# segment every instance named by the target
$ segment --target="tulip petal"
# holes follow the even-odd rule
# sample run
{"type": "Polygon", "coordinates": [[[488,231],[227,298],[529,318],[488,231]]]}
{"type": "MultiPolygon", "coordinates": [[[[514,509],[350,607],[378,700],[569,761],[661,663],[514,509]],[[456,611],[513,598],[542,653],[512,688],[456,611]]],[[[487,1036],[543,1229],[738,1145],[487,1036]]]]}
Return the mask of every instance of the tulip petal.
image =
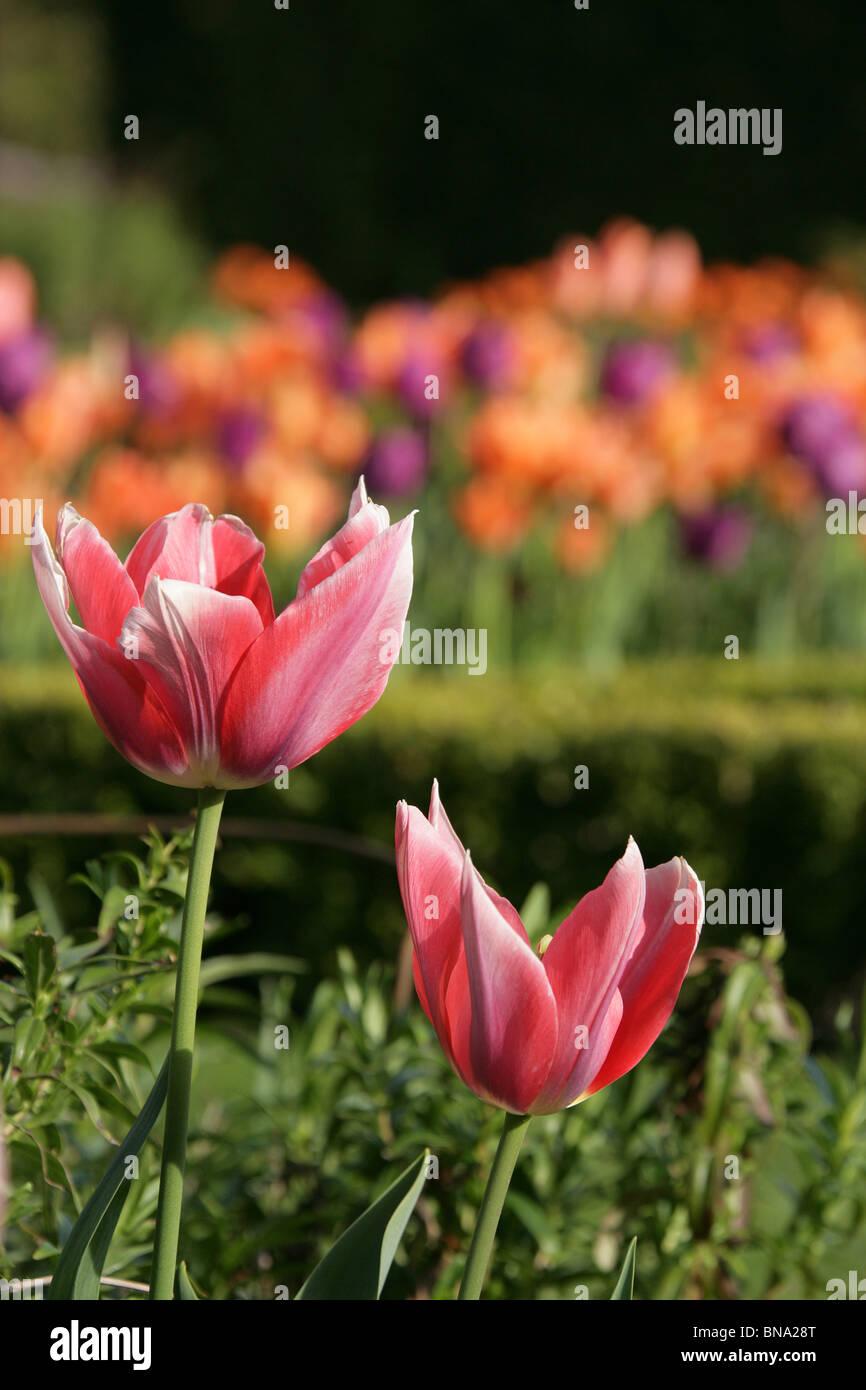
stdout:
{"type": "MultiPolygon", "coordinates": [[[[477,1092],[470,1055],[471,1002],[461,922],[461,887],[466,851],[449,820],[439,798],[438,783],[434,781],[428,821],[417,808],[398,805],[396,834],[397,869],[404,906],[414,943],[413,972],[419,999],[452,1065],[467,1085],[477,1092]]],[[[517,912],[510,903],[492,890],[472,867],[479,886],[530,951],[529,939],[517,912]]]]}
{"type": "Polygon", "coordinates": [[[135,650],[145,680],[156,691],[183,738],[190,764],[199,770],[205,785],[229,785],[220,779],[220,753],[218,737],[220,703],[233,672],[246,651],[263,630],[261,616],[250,598],[225,594],[195,583],[155,578],[147,586],[143,606],[132,608],[123,626],[122,641],[126,650],[135,650]]]}
{"type": "Polygon", "coordinates": [[[300,578],[297,591],[298,599],[344,565],[377,535],[387,530],[391,522],[387,509],[368,500],[362,478],[353,494],[350,504],[349,518],[335,535],[324,544],[306,566],[300,578]]]}
{"type": "Polygon", "coordinates": [[[264,627],[274,621],[274,608],[270,587],[262,565],[265,549],[264,545],[240,519],[230,514],[218,516],[212,527],[212,539],[216,580],[213,588],[224,594],[249,598],[258,610],[264,627]]]}
{"type": "Polygon", "coordinates": [[[413,972],[420,1001],[450,1062],[467,1085],[472,1085],[468,1054],[469,1011],[467,1007],[465,1026],[459,1026],[459,1011],[451,1012],[447,1004],[448,989],[455,969],[461,966],[464,983],[466,978],[463,942],[460,918],[460,888],[464,850],[458,854],[442,842],[421,812],[403,802],[398,805],[396,827],[396,865],[402,899],[413,942],[413,972]]]}
{"type": "Polygon", "coordinates": [[[39,512],[34,525],[32,555],[38,588],[59,641],[72,665],[82,690],[100,729],[124,757],[140,770],[158,780],[177,785],[195,785],[179,735],[154,691],[149,688],[132,662],[126,659],[117,648],[74,624],[68,614],[69,591],[64,573],[54,557],[39,512]]]}
{"type": "Polygon", "coordinates": [[[264,546],[239,518],[229,515],[220,516],[214,521],[208,509],[201,504],[188,504],[177,512],[159,519],[145,531],[128,556],[125,568],[142,598],[152,579],[178,580],[201,585],[227,594],[249,597],[258,609],[264,626],[273,621],[274,613],[270,589],[262,567],[264,546]]]}
{"type": "Polygon", "coordinates": [[[177,512],[161,517],[145,530],[128,556],[124,566],[142,598],[153,578],[174,579],[213,587],[215,576],[212,547],[209,543],[210,514],[203,504],[186,504],[177,512]]]}
{"type": "Polygon", "coordinates": [[[267,626],[238,666],[226,696],[222,724],[223,766],[249,786],[269,779],[276,765],[296,767],[358,720],[377,701],[385,687],[393,660],[383,660],[382,630],[402,630],[412,588],[411,516],[410,516],[373,539],[347,563],[287,607],[271,626],[267,626]]]}
{"type": "Polygon", "coordinates": [[[618,1017],[615,994],[642,928],[642,917],[646,889],[643,863],[636,843],[631,839],[623,857],[613,866],[601,886],[586,895],[557,930],[542,960],[557,1002],[559,1029],[555,1059],[536,1109],[552,1112],[564,1108],[582,1095],[604,1061],[618,1017]]]}
{"type": "Polygon", "coordinates": [[[467,855],[461,886],[462,923],[471,1008],[470,1059],[478,1093],[509,1111],[520,1114],[531,1110],[548,1076],[557,1041],[557,1004],[543,962],[504,919],[487,894],[467,855]]]}
{"type": "MultiPolygon", "coordinates": [[[[459,873],[461,873],[466,850],[453,828],[440,799],[439,793],[438,780],[434,778],[428,816],[429,822],[445,844],[458,856],[459,873]]],[[[478,878],[491,900],[507,921],[527,945],[531,945],[527,932],[518,912],[510,902],[485,883],[479,873],[478,878]]]]}
{"type": "Polygon", "coordinates": [[[72,505],[68,503],[59,512],[56,531],[56,554],[85,630],[113,646],[120,632],[127,613],[138,601],[137,591],[118,557],[93,524],[82,517],[72,505]]]}
{"type": "Polygon", "coordinates": [[[458,856],[461,874],[466,851],[464,846],[454,830],[442,804],[440,797],[438,779],[434,779],[432,786],[427,820],[431,827],[458,856]]]}
{"type": "Polygon", "coordinates": [[[622,1019],[603,1064],[587,1088],[589,1094],[595,1093],[631,1069],[645,1054],[658,1037],[672,1012],[699,938],[703,917],[702,891],[698,879],[684,859],[676,858],[646,872],[646,899],[643,916],[644,930],[622,976],[619,987],[623,1002],[622,1019]],[[691,916],[692,921],[677,921],[684,916],[691,916]]]}

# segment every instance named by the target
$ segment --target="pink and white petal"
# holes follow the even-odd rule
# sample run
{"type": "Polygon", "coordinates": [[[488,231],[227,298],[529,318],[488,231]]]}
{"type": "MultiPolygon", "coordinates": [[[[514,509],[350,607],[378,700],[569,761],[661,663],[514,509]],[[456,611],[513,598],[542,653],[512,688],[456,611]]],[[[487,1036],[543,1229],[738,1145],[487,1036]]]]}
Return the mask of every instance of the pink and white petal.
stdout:
{"type": "Polygon", "coordinates": [[[65,574],[69,590],[78,610],[84,629],[113,646],[121,630],[126,614],[138,601],[138,593],[118,557],[93,524],[82,517],[72,505],[68,503],[59,512],[56,530],[56,548],[58,561],[65,574]]]}
{"type": "Polygon", "coordinates": [[[461,885],[463,935],[471,1003],[470,1050],[471,1067],[479,1093],[507,1110],[521,1114],[531,1111],[547,1079],[557,1042],[557,1003],[542,961],[503,918],[480,883],[467,854],[461,885]]]}
{"type": "Polygon", "coordinates": [[[402,630],[412,590],[411,516],[378,535],[335,573],[289,605],[252,645],[231,680],[223,711],[222,738],[224,767],[251,786],[272,778],[276,766],[296,767],[362,717],[379,700],[397,652],[384,659],[383,631],[402,630]]]}
{"type": "Polygon", "coordinates": [[[175,579],[217,589],[227,594],[248,597],[259,610],[264,626],[273,621],[274,614],[272,596],[262,565],[264,545],[240,519],[230,514],[222,515],[214,521],[208,509],[201,504],[189,504],[177,512],[161,518],[145,531],[127,558],[125,567],[140,596],[144,595],[152,578],[175,579]]]}
{"type": "MultiPolygon", "coordinates": [[[[603,1018],[595,1024],[599,1045],[599,1051],[603,1053],[609,1050],[621,1022],[623,1011],[623,1000],[619,989],[616,989],[603,1018]]],[[[545,1103],[540,1102],[533,1113],[553,1113],[577,1104],[588,1097],[592,1092],[593,1088],[591,1083],[585,1090],[570,1099],[571,1091],[566,1095],[564,1106],[562,1096],[554,1099],[545,1098],[545,1103]]]]}
{"type": "Polygon", "coordinates": [[[371,507],[378,513],[380,521],[380,529],[386,529],[390,524],[390,518],[387,508],[380,504],[374,504],[368,496],[364,477],[361,475],[351,497],[348,512],[348,519],[352,519],[361,509],[371,507]]]}
{"type": "Polygon", "coordinates": [[[612,867],[601,886],[586,895],[556,932],[542,960],[557,1002],[559,1025],[556,1056],[539,1103],[549,1111],[564,1108],[584,1092],[603,1062],[610,1039],[605,1021],[630,956],[643,927],[642,920],[646,887],[643,861],[634,839],[630,839],[623,857],[612,867]]]}
{"type": "MultiPolygon", "coordinates": [[[[478,1089],[473,1075],[470,1054],[471,1004],[460,915],[461,882],[467,852],[452,826],[439,797],[438,781],[433,783],[428,820],[415,808],[398,807],[397,830],[397,866],[407,919],[418,923],[414,936],[425,965],[415,954],[415,979],[421,1001],[456,1072],[473,1091],[478,1089]],[[422,891],[409,896],[406,869],[410,825],[416,850],[414,858],[422,867],[415,882],[422,884],[422,891]],[[448,889],[445,894],[428,892],[433,865],[448,889]],[[425,967],[434,1004],[429,1003],[424,977],[425,967]],[[443,917],[443,896],[451,910],[443,917]]],[[[473,866],[479,884],[522,938],[529,942],[518,915],[511,905],[488,887],[473,866]]]]}
{"type": "Polygon", "coordinates": [[[216,570],[212,540],[213,519],[208,509],[201,503],[191,503],[153,523],[141,536],[125,562],[126,570],[138,590],[139,596],[143,597],[152,578],[180,580],[213,588],[215,584],[216,570]]]}
{"type": "Polygon", "coordinates": [[[413,943],[416,975],[424,987],[418,994],[447,1056],[456,1065],[451,1039],[451,1023],[446,1007],[446,993],[451,974],[463,952],[460,912],[461,861],[447,851],[420,811],[403,803],[398,804],[396,827],[396,865],[402,900],[413,943]]]}
{"type": "Polygon", "coordinates": [[[644,930],[623,974],[619,987],[623,998],[623,1017],[605,1059],[586,1090],[592,1095],[631,1069],[646,1053],[659,1036],[672,1012],[699,938],[703,919],[703,898],[700,882],[684,859],[675,858],[665,864],[646,871],[646,900],[643,914],[644,930]]]}
{"type": "Polygon", "coordinates": [[[177,785],[194,785],[180,736],[154,692],[150,690],[133,665],[115,648],[74,624],[68,615],[68,587],[62,570],[54,557],[39,514],[34,525],[33,564],[38,587],[53,627],[68,658],[99,727],[121,754],[138,769],[159,780],[177,785]]]}
{"type": "Polygon", "coordinates": [[[348,510],[348,518],[353,517],[357,511],[370,502],[366,489],[365,478],[361,475],[352,493],[348,510]]]}
{"type": "Polygon", "coordinates": [[[143,606],[133,608],[125,619],[121,640],[125,651],[134,651],[143,678],[158,695],[184,739],[190,762],[200,770],[207,786],[218,776],[220,760],[218,732],[221,701],[230,679],[243,655],[263,630],[261,616],[251,600],[183,581],[153,579],[146,590],[143,606]]]}
{"type": "Polygon", "coordinates": [[[348,520],[343,525],[316,553],[305,568],[300,578],[296,596],[300,598],[340,568],[377,536],[389,529],[390,521],[387,509],[366,499],[366,492],[360,499],[359,492],[363,485],[361,481],[353,494],[348,520]]]}
{"type": "Polygon", "coordinates": [[[135,587],[140,600],[144,593],[157,560],[163,549],[168,528],[176,513],[172,513],[156,520],[143,532],[131,549],[124,563],[124,569],[135,587]]]}
{"type": "Polygon", "coordinates": [[[413,980],[419,1001],[428,1019],[432,1026],[434,1023],[432,1014],[426,994],[426,989],[423,982],[423,977],[421,973],[417,954],[413,949],[412,958],[412,966],[413,980]]]}
{"type": "Polygon", "coordinates": [[[486,1092],[474,1074],[471,1053],[472,1005],[466,956],[461,923],[461,944],[459,953],[449,977],[445,994],[444,1007],[449,1029],[450,1045],[449,1057],[456,1072],[467,1086],[477,1094],[486,1098],[486,1092]]]}
{"type": "Polygon", "coordinates": [[[432,786],[428,815],[429,824],[459,858],[461,875],[466,851],[465,847],[453,828],[440,797],[438,779],[434,779],[432,786]]]}
{"type": "Polygon", "coordinates": [[[203,785],[195,768],[191,767],[180,736],[155,693],[116,649],[95,650],[94,643],[102,641],[85,634],[86,641],[74,662],[75,672],[98,726],[114,746],[133,766],[155,779],[173,785],[199,787],[203,785]]]}
{"type": "MultiPolygon", "coordinates": [[[[441,837],[443,843],[458,857],[461,873],[466,851],[455,831],[446,813],[439,794],[438,780],[434,779],[431,796],[428,818],[431,825],[441,837]]],[[[478,878],[494,904],[525,943],[530,944],[528,935],[517,911],[509,901],[484,882],[479,873],[478,878]]]]}
{"type": "Polygon", "coordinates": [[[222,514],[212,525],[212,541],[215,571],[215,588],[222,593],[246,597],[253,602],[260,614],[264,627],[274,621],[274,610],[271,592],[262,564],[265,551],[264,545],[244,522],[230,514],[222,514]]]}

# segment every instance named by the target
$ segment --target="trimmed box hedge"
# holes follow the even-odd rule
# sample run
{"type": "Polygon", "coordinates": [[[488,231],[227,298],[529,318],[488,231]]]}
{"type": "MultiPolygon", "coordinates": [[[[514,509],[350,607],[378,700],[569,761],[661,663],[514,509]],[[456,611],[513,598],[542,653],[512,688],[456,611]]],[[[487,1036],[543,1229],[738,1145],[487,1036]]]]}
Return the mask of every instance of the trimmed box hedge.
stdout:
{"type": "MultiPolygon", "coordinates": [[[[244,949],[284,949],[310,958],[312,979],[328,966],[338,945],[347,942],[362,960],[397,954],[404,919],[391,860],[395,803],[402,797],[425,808],[436,776],[450,817],[483,873],[518,906],[536,880],[545,880],[563,913],[603,876],[633,833],[648,865],[684,853],[709,888],[782,889],[788,989],[815,1010],[862,985],[864,961],[861,927],[866,899],[862,868],[866,831],[866,660],[820,654],[793,663],[697,659],[631,664],[603,676],[560,667],[509,676],[397,667],[381,702],[361,723],[292,774],[287,791],[268,787],[230,795],[225,813],[231,823],[218,859],[214,909],[250,919],[244,949]],[[285,840],[263,839],[257,827],[233,824],[256,819],[285,840]],[[588,788],[575,790],[575,767],[588,769],[588,788]],[[359,845],[329,837],[327,829],[373,843],[359,845]],[[300,843],[294,834],[323,834],[321,843],[300,843]]],[[[0,815],[90,813],[187,817],[192,794],[151,781],[129,767],[97,730],[68,667],[0,670],[0,747],[3,769],[0,815]]],[[[107,842],[105,837],[53,835],[0,837],[0,853],[11,865],[20,894],[50,895],[81,926],[92,920],[94,906],[80,887],[66,888],[64,879],[107,842]]],[[[733,945],[743,928],[717,925],[704,933],[708,942],[733,945]]],[[[119,848],[128,830],[109,839],[119,848]]]]}

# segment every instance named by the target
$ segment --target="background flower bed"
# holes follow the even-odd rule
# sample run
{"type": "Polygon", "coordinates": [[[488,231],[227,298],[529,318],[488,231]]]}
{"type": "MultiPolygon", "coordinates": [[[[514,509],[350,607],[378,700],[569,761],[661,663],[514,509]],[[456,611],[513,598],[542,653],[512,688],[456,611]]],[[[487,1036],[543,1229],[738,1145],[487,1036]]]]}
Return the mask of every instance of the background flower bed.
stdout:
{"type": "Polygon", "coordinates": [[[221,256],[178,325],[145,339],[137,325],[99,311],[84,342],[71,347],[42,307],[40,285],[23,260],[0,256],[0,477],[4,506],[0,553],[4,568],[0,650],[7,659],[34,658],[44,649],[20,538],[30,522],[6,515],[11,499],[31,509],[41,500],[50,519],[69,497],[120,548],[153,518],[195,496],[213,510],[237,512],[266,538],[270,570],[289,591],[292,573],[335,524],[361,471],[376,499],[421,512],[413,622],[490,629],[500,665],[525,665],[571,648],[584,661],[668,651],[716,650],[731,631],[747,650],[760,653],[866,646],[866,550],[861,533],[829,534],[825,502],[866,491],[866,308],[860,263],[854,251],[809,267],[773,258],[755,265],[705,264],[694,237],[618,217],[593,236],[565,235],[545,257],[445,285],[427,298],[383,300],[353,314],[338,290],[289,249],[237,246],[221,256]]]}

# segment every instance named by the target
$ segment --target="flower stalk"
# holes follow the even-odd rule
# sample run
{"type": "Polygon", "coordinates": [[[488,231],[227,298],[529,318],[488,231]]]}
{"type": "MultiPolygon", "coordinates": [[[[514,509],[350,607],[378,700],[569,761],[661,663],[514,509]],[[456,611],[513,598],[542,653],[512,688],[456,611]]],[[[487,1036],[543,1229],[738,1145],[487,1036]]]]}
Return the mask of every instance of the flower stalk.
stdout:
{"type": "Polygon", "coordinates": [[[198,808],[183,915],[177,971],[170,1051],[164,1141],[150,1289],[151,1300],[171,1300],[173,1295],[181,1217],[200,969],[208,894],[219,825],[226,792],[222,789],[204,788],[199,792],[198,808]]]}
{"type": "Polygon", "coordinates": [[[532,1115],[519,1115],[507,1112],[501,1136],[477,1219],[458,1296],[459,1300],[476,1300],[480,1299],[502,1210],[520,1150],[532,1115]]]}

